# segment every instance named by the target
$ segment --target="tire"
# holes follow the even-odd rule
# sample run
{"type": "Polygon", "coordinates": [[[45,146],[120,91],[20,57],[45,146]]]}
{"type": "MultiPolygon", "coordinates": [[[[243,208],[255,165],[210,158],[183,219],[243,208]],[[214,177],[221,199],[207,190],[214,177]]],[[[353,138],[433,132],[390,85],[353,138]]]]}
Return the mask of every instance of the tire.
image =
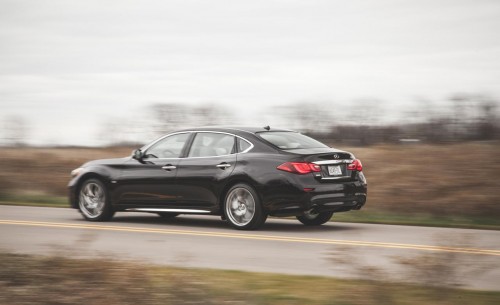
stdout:
{"type": "Polygon", "coordinates": [[[323,224],[329,221],[333,215],[333,212],[329,212],[313,213],[310,211],[306,211],[308,212],[305,212],[301,215],[296,217],[300,222],[307,226],[318,226],[323,224]]]}
{"type": "Polygon", "coordinates": [[[255,190],[247,184],[241,183],[235,185],[229,189],[225,197],[224,204],[224,216],[232,227],[241,230],[254,230],[260,228],[265,222],[267,218],[267,214],[263,210],[259,197],[255,190]]]}
{"type": "Polygon", "coordinates": [[[157,213],[161,218],[166,219],[170,219],[174,218],[179,215],[179,213],[165,212],[159,212],[157,213]]]}
{"type": "Polygon", "coordinates": [[[110,204],[110,200],[107,189],[102,181],[94,178],[91,178],[83,182],[79,190],[78,203],[79,211],[86,220],[93,221],[106,221],[111,219],[115,212],[110,204]]]}

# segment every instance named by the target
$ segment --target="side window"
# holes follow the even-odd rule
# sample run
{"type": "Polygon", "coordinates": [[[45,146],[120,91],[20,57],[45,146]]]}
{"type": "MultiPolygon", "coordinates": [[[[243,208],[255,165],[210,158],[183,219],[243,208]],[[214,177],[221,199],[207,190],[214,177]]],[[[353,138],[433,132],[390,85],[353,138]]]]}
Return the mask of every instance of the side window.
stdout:
{"type": "Polygon", "coordinates": [[[178,158],[181,156],[182,150],[185,144],[189,137],[189,133],[181,133],[183,134],[178,134],[166,137],[158,142],[148,149],[145,153],[145,158],[178,158]]]}
{"type": "Polygon", "coordinates": [[[252,145],[248,142],[242,139],[238,138],[238,152],[243,152],[250,148],[251,146],[252,145]]]}
{"type": "Polygon", "coordinates": [[[230,135],[215,133],[197,133],[190,150],[188,157],[205,157],[226,155],[234,153],[235,137],[230,135]]]}

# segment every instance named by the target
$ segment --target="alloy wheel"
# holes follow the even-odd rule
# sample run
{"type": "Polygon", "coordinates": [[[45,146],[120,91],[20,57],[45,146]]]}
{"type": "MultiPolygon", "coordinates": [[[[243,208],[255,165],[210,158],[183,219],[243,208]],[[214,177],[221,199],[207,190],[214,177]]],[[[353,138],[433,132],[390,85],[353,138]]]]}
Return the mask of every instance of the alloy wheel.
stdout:
{"type": "Polygon", "coordinates": [[[226,202],[226,212],[227,216],[234,225],[243,227],[251,222],[254,217],[256,209],[256,203],[254,198],[250,191],[242,187],[238,187],[231,190],[227,197],[226,202]]]}
{"type": "Polygon", "coordinates": [[[92,219],[99,217],[103,213],[106,202],[106,197],[105,192],[102,185],[92,181],[85,184],[82,188],[80,192],[79,201],[79,206],[82,213],[87,217],[92,219]]]}

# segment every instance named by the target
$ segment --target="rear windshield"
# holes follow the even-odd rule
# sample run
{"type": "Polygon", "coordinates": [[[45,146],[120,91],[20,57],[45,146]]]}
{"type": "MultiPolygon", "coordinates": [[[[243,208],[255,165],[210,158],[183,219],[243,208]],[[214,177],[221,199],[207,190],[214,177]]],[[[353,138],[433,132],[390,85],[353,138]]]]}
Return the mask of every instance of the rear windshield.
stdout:
{"type": "Polygon", "coordinates": [[[296,132],[277,132],[265,132],[259,133],[260,137],[281,149],[287,150],[288,149],[297,149],[320,148],[327,148],[328,146],[316,140],[309,137],[296,132]]]}

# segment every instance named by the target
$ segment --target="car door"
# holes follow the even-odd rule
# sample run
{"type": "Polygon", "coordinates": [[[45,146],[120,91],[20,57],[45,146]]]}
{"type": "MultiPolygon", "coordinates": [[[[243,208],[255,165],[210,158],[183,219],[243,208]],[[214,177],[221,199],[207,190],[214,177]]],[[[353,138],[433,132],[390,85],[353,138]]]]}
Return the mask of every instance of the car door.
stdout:
{"type": "Polygon", "coordinates": [[[186,157],[181,159],[178,165],[176,183],[178,188],[179,200],[179,204],[186,208],[193,208],[213,210],[218,207],[218,197],[223,187],[225,180],[229,178],[235,167],[236,163],[236,156],[235,152],[236,142],[236,137],[230,134],[214,132],[196,132],[189,151],[186,157]]]}
{"type": "Polygon", "coordinates": [[[126,204],[135,205],[143,207],[175,207],[179,195],[175,180],[177,173],[177,168],[180,159],[184,153],[192,133],[178,133],[164,137],[143,151],[143,158],[137,160],[132,158],[126,163],[116,187],[116,193],[119,197],[117,201],[121,204],[126,204]]]}

